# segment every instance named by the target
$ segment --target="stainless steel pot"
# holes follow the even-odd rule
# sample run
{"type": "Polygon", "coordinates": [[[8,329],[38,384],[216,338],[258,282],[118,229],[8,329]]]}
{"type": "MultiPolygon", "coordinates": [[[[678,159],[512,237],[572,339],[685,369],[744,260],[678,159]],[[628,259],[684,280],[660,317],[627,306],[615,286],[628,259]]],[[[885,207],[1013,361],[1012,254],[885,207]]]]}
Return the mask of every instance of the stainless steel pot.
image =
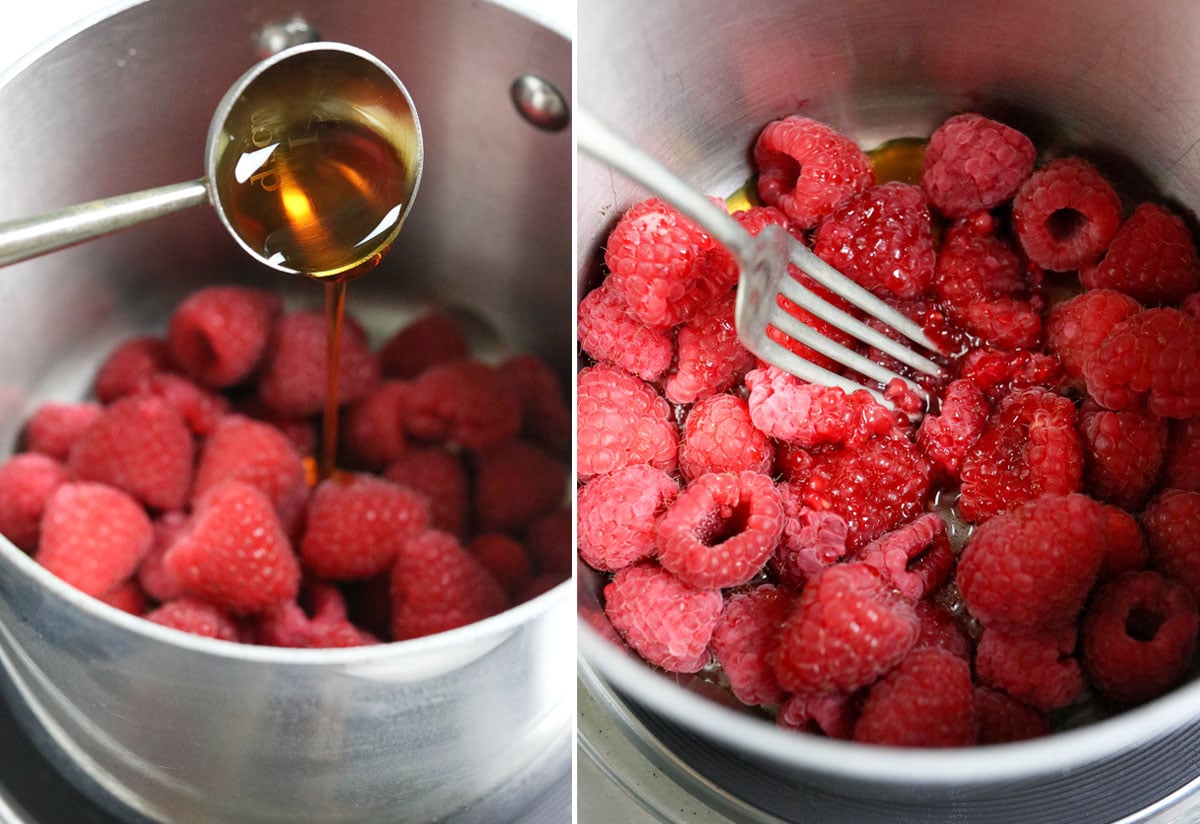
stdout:
{"type": "MultiPolygon", "coordinates": [[[[0,539],[0,654],[14,711],[61,771],[125,820],[230,822],[508,820],[568,772],[573,702],[568,667],[575,644],[568,625],[574,589],[568,583],[492,619],[439,636],[373,648],[324,651],[257,648],[192,638],[137,620],[77,593],[0,539]]],[[[195,176],[202,171],[206,125],[225,88],[259,57],[264,28],[299,16],[322,36],[374,52],[403,78],[419,109],[427,146],[420,198],[388,261],[348,290],[348,308],[381,334],[422,305],[438,303],[471,320],[471,332],[486,345],[543,354],[567,377],[570,363],[571,151],[569,131],[540,129],[519,114],[509,94],[514,78],[532,72],[571,93],[570,39],[516,11],[517,3],[425,0],[326,2],[152,0],[124,5],[60,37],[0,77],[0,221],[195,176]]],[[[295,304],[320,305],[320,287],[251,265],[209,210],[195,210],[0,272],[5,333],[0,338],[0,443],[11,449],[27,411],[42,400],[83,398],[98,362],[115,342],[138,331],[162,331],[169,308],[198,285],[232,280],[284,291],[295,304]]]]}
{"type": "MultiPolygon", "coordinates": [[[[1184,0],[1152,4],[1068,0],[1058,3],[847,0],[839,3],[751,0],[734,8],[718,1],[641,3],[581,0],[579,14],[578,99],[707,191],[719,195],[737,190],[750,176],[749,150],[758,131],[770,120],[796,111],[829,122],[869,148],[891,137],[927,135],[948,115],[978,109],[1025,129],[1040,148],[1070,147],[1090,157],[1134,198],[1153,191],[1187,209],[1200,205],[1200,107],[1191,89],[1200,69],[1200,8],[1184,0]]],[[[1200,683],[1195,680],[1158,700],[1118,717],[1040,741],[954,752],[897,751],[791,734],[714,700],[695,679],[669,677],[653,671],[613,642],[599,612],[601,578],[580,565],[580,670],[584,685],[655,720],[644,725],[706,759],[727,751],[726,767],[752,765],[758,793],[798,786],[927,811],[911,820],[1111,820],[1141,808],[1200,775],[1200,683]]],[[[620,177],[581,156],[578,174],[578,279],[582,289],[595,277],[604,236],[621,210],[646,195],[620,177]]],[[[730,781],[734,771],[712,770],[711,781],[730,781]]],[[[806,820],[799,792],[795,820],[806,820]]]]}

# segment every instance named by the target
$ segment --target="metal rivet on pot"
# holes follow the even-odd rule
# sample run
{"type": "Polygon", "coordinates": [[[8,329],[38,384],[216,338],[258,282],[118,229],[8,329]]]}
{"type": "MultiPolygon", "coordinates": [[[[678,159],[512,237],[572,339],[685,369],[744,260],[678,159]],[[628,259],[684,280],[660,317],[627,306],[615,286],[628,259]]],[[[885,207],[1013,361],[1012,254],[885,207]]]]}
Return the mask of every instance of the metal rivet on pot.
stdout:
{"type": "Polygon", "coordinates": [[[569,107],[562,93],[551,82],[532,74],[525,74],[517,77],[509,88],[514,105],[523,118],[536,127],[548,131],[558,131],[563,129],[570,123],[570,112],[569,107]]]}
{"type": "Polygon", "coordinates": [[[286,20],[269,23],[262,28],[257,37],[257,42],[260,56],[264,58],[296,45],[314,42],[320,39],[316,29],[301,17],[295,16],[286,20]]]}

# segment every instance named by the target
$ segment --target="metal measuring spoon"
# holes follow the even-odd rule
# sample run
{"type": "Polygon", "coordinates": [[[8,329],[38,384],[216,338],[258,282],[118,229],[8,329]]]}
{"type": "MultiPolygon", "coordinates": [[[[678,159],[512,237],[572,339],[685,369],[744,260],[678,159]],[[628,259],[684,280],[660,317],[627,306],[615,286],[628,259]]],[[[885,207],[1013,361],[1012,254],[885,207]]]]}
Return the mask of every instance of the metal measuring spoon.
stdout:
{"type": "Polygon", "coordinates": [[[103,199],[30,218],[0,224],[0,267],[31,258],[191,207],[211,202],[227,230],[252,257],[276,270],[338,280],[370,268],[395,238],[415,196],[423,163],[423,144],[416,110],[405,87],[391,70],[370,53],[345,44],[320,42],[289,47],[253,66],[235,82],[217,106],[208,131],[204,178],[103,199]]]}

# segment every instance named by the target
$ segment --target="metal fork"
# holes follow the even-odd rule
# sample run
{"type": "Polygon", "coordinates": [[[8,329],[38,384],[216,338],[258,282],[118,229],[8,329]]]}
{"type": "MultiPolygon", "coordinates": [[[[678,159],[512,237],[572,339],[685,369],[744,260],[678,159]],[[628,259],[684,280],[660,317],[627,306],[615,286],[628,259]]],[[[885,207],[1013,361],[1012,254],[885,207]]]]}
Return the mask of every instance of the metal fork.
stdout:
{"type": "Polygon", "coordinates": [[[698,223],[733,255],[740,269],[734,320],[741,343],[754,355],[808,382],[838,387],[849,393],[865,388],[883,405],[895,408],[876,386],[863,384],[808,361],[768,336],[768,326],[872,381],[885,386],[897,377],[927,403],[928,395],[917,383],[810,328],[777,304],[780,294],[807,312],[922,373],[937,377],[943,372],[935,362],[826,301],[787,273],[789,261],[818,283],[928,351],[939,351],[919,325],[829,265],[786,231],[772,224],[754,237],[731,216],[636,145],[587,111],[576,107],[573,117],[578,146],[595,158],[610,165],[698,223]]]}

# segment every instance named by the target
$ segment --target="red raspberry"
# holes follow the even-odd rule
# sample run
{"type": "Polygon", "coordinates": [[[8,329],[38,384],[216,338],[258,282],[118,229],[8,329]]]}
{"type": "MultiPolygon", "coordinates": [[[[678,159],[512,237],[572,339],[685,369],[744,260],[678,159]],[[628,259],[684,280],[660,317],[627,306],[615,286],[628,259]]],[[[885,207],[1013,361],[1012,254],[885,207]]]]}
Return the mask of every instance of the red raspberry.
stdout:
{"type": "Polygon", "coordinates": [[[192,482],[194,450],[192,434],[181,414],[163,399],[148,395],[131,395],[117,400],[80,436],[72,448],[66,465],[75,479],[106,483],[130,494],[149,507],[163,510],[181,508],[187,499],[192,482]]]}
{"type": "Polygon", "coordinates": [[[449,314],[433,308],[396,331],[379,349],[379,361],[382,374],[386,377],[404,379],[415,377],[430,367],[467,358],[470,352],[468,339],[458,324],[449,314]]]}
{"type": "Polygon", "coordinates": [[[770,475],[774,462],[774,448],[768,437],[753,425],[747,402],[737,395],[711,395],[696,403],[685,417],[679,452],[680,471],[687,480],[712,472],[729,472],[752,471],[770,475]]]}
{"type": "Polygon", "coordinates": [[[394,380],[384,380],[374,389],[347,407],[343,413],[338,447],[345,465],[378,472],[403,457],[409,445],[405,434],[404,417],[408,384],[394,380]]]}
{"type": "Polygon", "coordinates": [[[1156,479],[1166,450],[1168,433],[1166,421],[1154,415],[1108,411],[1088,399],[1079,410],[1078,427],[1082,440],[1084,459],[1084,489],[1098,499],[1129,509],[1137,509],[1147,498],[1156,479]]]}
{"type": "MultiPolygon", "coordinates": [[[[327,321],[322,311],[298,311],[286,315],[276,323],[265,353],[258,385],[259,396],[267,407],[280,414],[301,416],[319,413],[324,409],[327,381],[327,321]]],[[[369,350],[365,332],[350,315],[344,318],[340,345],[338,399],[341,404],[349,403],[363,396],[377,385],[380,379],[379,362],[369,350]]]]}
{"type": "Polygon", "coordinates": [[[306,608],[295,602],[288,602],[279,608],[261,616],[258,623],[257,641],[261,644],[299,648],[339,648],[374,644],[380,642],[374,635],[357,627],[348,620],[345,600],[337,588],[327,584],[309,585],[301,595],[306,608]]]}
{"type": "Polygon", "coordinates": [[[391,574],[392,610],[392,635],[394,640],[404,640],[451,630],[497,614],[508,608],[508,599],[502,587],[472,555],[451,535],[434,530],[424,530],[404,541],[391,574]]]}
{"type": "Polygon", "coordinates": [[[1200,493],[1169,489],[1162,492],[1149,502],[1141,516],[1141,524],[1149,546],[1151,565],[1169,578],[1185,586],[1195,600],[1200,601],[1200,544],[1195,540],[1200,531],[1200,493]]]}
{"type": "Polygon", "coordinates": [[[240,636],[237,626],[231,618],[216,607],[194,598],[180,598],[163,604],[145,615],[146,619],[154,623],[184,632],[211,638],[234,642],[239,642],[240,636]]]}
{"type": "Polygon", "coordinates": [[[1190,491],[1200,491],[1200,416],[1183,420],[1173,420],[1169,422],[1169,443],[1163,466],[1163,481],[1165,486],[1190,491]]]}
{"type": "Polygon", "coordinates": [[[1082,661],[1097,690],[1109,699],[1121,703],[1141,703],[1163,694],[1181,681],[1191,668],[1200,620],[1195,601],[1186,588],[1151,571],[1127,573],[1099,589],[1084,615],[1082,623],[1082,661]]]}
{"type": "Polygon", "coordinates": [[[521,406],[513,388],[506,383],[496,368],[476,360],[462,360],[430,367],[410,383],[404,415],[408,432],[418,439],[451,441],[469,449],[484,449],[504,442],[514,437],[521,427],[521,406]]]}
{"type": "Polygon", "coordinates": [[[529,525],[524,534],[525,545],[541,575],[553,576],[559,582],[571,576],[575,554],[574,550],[573,529],[575,517],[569,506],[565,506],[539,518],[529,525]]]}
{"type": "Polygon", "coordinates": [[[927,513],[899,529],[882,536],[862,547],[855,553],[855,559],[871,565],[884,575],[903,596],[914,602],[937,590],[950,574],[954,565],[954,555],[945,533],[945,522],[936,513],[927,513]]]}
{"type": "Polygon", "coordinates": [[[869,188],[845,201],[822,221],[814,234],[813,251],[836,269],[881,297],[916,298],[929,293],[935,262],[931,217],[925,195],[919,187],[899,182],[892,182],[869,188]]]}
{"type": "Polygon", "coordinates": [[[958,478],[963,459],[982,431],[989,416],[990,408],[985,397],[970,380],[958,379],[948,385],[941,400],[939,415],[927,414],[922,420],[916,434],[917,442],[925,456],[934,464],[942,468],[953,478],[958,478]]]}
{"type": "Polygon", "coordinates": [[[732,213],[732,217],[751,235],[756,236],[768,226],[774,225],[780,227],[802,242],[806,240],[804,231],[794,226],[783,211],[771,206],[756,206],[732,213]]]}
{"type": "Polygon", "coordinates": [[[469,488],[466,470],[457,456],[439,447],[418,446],[408,450],[404,457],[388,466],[384,473],[384,477],[421,495],[427,502],[430,524],[433,528],[459,536],[463,535],[467,527],[469,503],[469,488]]]}
{"type": "Polygon", "coordinates": [[[256,369],[263,355],[274,324],[282,309],[282,301],[277,295],[259,289],[228,285],[209,287],[195,291],[183,300],[171,315],[168,327],[167,342],[173,361],[198,383],[210,387],[228,387],[244,382],[256,369]]]}
{"type": "Polygon", "coordinates": [[[667,328],[687,320],[712,299],[727,292],[737,281],[737,270],[729,253],[692,221],[661,201],[652,198],[634,205],[623,214],[607,239],[604,259],[610,271],[607,284],[623,298],[631,314],[647,326],[667,328]]]}
{"type": "Polygon", "coordinates": [[[693,403],[706,397],[726,391],[739,382],[754,365],[756,358],[740,343],[734,320],[736,292],[728,292],[703,307],[678,330],[676,363],[664,382],[664,394],[669,401],[679,404],[693,403]]]}
{"type": "Polygon", "coordinates": [[[614,571],[630,564],[653,556],[657,548],[656,520],[674,500],[679,491],[679,484],[663,471],[643,464],[636,464],[594,478],[579,491],[577,499],[578,523],[577,532],[579,557],[595,570],[614,571]]]}
{"type": "Polygon", "coordinates": [[[164,340],[151,336],[138,336],[129,339],[116,347],[107,357],[98,370],[94,385],[96,396],[101,403],[108,404],[120,397],[133,392],[154,375],[174,368],[169,348],[164,340]]]}
{"type": "Polygon", "coordinates": [[[1142,203],[1120,227],[1105,256],[1097,265],[1080,270],[1080,281],[1087,289],[1110,288],[1129,295],[1145,305],[1177,304],[1197,288],[1200,261],[1192,235],[1182,219],[1163,206],[1151,203],[1142,203]]]}
{"type": "Polygon", "coordinates": [[[41,531],[41,520],[48,500],[55,490],[71,479],[61,462],[40,453],[17,453],[0,465],[0,532],[20,549],[30,553],[36,548],[41,531]]]}
{"type": "Polygon", "coordinates": [[[1045,712],[1067,706],[1080,696],[1084,687],[1080,664],[1072,655],[1076,642],[1077,629],[1072,623],[1054,630],[1017,635],[990,628],[984,630],[976,650],[976,671],[981,683],[1004,692],[1013,698],[1045,712]]]}
{"type": "Polygon", "coordinates": [[[1196,292],[1188,296],[1180,303],[1179,308],[1200,322],[1200,292],[1196,292]]]}
{"type": "Polygon", "coordinates": [[[778,704],[784,697],[768,658],[775,648],[780,630],[790,611],[793,599],[785,589],[767,584],[730,596],[712,633],[710,648],[728,678],[731,691],[743,704],[768,706],[778,704]]]}
{"type": "Polygon", "coordinates": [[[975,743],[974,694],[970,666],[966,660],[947,651],[931,647],[923,647],[912,651],[893,669],[870,688],[854,731],[854,740],[874,744],[915,747],[943,747],[966,746],[975,743]]]}
{"type": "Polygon", "coordinates": [[[783,627],[773,661],[776,675],[783,689],[798,693],[829,692],[849,693],[873,682],[902,660],[912,648],[918,635],[918,621],[912,606],[895,592],[883,576],[874,568],[862,563],[843,563],[832,565],[812,578],[801,593],[798,603],[783,627]]]}
{"type": "Polygon", "coordinates": [[[1084,365],[1083,374],[1088,390],[1101,405],[1113,410],[1133,410],[1145,405],[1152,413],[1165,417],[1186,418],[1200,414],[1200,322],[1175,308],[1143,309],[1116,325],[1084,365]]]}
{"type": "Polygon", "coordinates": [[[102,414],[103,408],[100,404],[89,402],[71,403],[47,402],[38,407],[27,422],[24,433],[26,451],[41,453],[61,462],[67,460],[71,448],[80,435],[102,414]]]}
{"type": "Polygon", "coordinates": [[[41,526],[41,537],[34,557],[43,567],[84,593],[97,597],[105,595],[130,578],[149,549],[152,541],[152,525],[141,506],[128,495],[112,487],[96,483],[66,483],[57,487],[46,503],[41,526]]]}
{"type": "Polygon", "coordinates": [[[192,432],[202,437],[208,435],[221,417],[229,411],[230,404],[224,396],[205,389],[187,378],[173,373],[161,372],[152,376],[139,387],[137,394],[148,394],[162,398],[182,415],[192,432]]]}
{"type": "Polygon", "coordinates": [[[130,578],[98,599],[104,603],[117,609],[142,618],[148,610],[148,603],[146,595],[136,581],[130,578]]]}
{"type": "Polygon", "coordinates": [[[811,474],[815,461],[812,453],[794,444],[783,442],[776,442],[776,471],[783,480],[791,481],[802,484],[811,474]]]}
{"type": "Polygon", "coordinates": [[[817,510],[830,510],[843,517],[848,526],[847,547],[856,549],[910,519],[923,510],[930,483],[931,468],[912,442],[902,436],[874,437],[857,447],[851,446],[835,449],[817,457],[812,473],[804,485],[804,498],[807,505],[817,510]]]}
{"type": "Polygon", "coordinates": [[[1140,569],[1146,566],[1149,558],[1149,551],[1136,518],[1124,509],[1112,505],[1103,507],[1106,516],[1105,553],[1099,576],[1101,582],[1110,580],[1126,572],[1140,569]]]}
{"type": "Polygon", "coordinates": [[[1011,351],[989,347],[980,347],[971,350],[964,356],[960,364],[960,378],[969,381],[979,389],[990,403],[995,403],[1014,390],[1035,387],[1057,390],[1062,387],[1062,367],[1056,356],[1027,351],[1011,351]]]}
{"type": "Polygon", "coordinates": [[[273,425],[238,415],[228,415],[223,418],[204,443],[197,464],[191,498],[197,500],[225,481],[237,480],[255,487],[265,494],[275,508],[285,527],[292,525],[300,515],[308,494],[305,469],[302,457],[287,436],[273,425]]]}
{"type": "Polygon", "coordinates": [[[555,509],[567,496],[570,488],[568,467],[539,447],[515,440],[475,453],[475,510],[480,526],[486,530],[510,531],[522,529],[538,517],[555,509]]]}
{"type": "Polygon", "coordinates": [[[284,415],[268,408],[256,396],[247,398],[239,398],[234,410],[239,414],[271,424],[285,433],[298,452],[303,455],[315,455],[318,444],[317,421],[311,416],[284,415]]]}
{"type": "Polygon", "coordinates": [[[800,228],[809,229],[851,196],[871,186],[874,181],[874,171],[865,153],[852,141],[826,125],[808,118],[793,115],[767,124],[758,137],[753,150],[754,164],[758,171],[757,191],[764,204],[779,208],[800,228]]]}
{"type": "Polygon", "coordinates": [[[1107,516],[1102,506],[1084,495],[1045,495],[987,521],[973,531],[958,562],[957,585],[971,614],[986,627],[1015,633],[1054,630],[1071,624],[1079,613],[1104,560],[1105,543],[1097,537],[1105,535],[1107,516]]]}
{"type": "Polygon", "coordinates": [[[481,533],[473,538],[466,548],[483,566],[504,589],[515,604],[520,594],[534,580],[530,558],[522,544],[510,537],[497,533],[481,533]]]}
{"type": "Polygon", "coordinates": [[[962,218],[983,210],[988,210],[1012,198],[1020,186],[1031,174],[1036,156],[1032,141],[1021,132],[976,113],[965,113],[949,118],[934,132],[925,151],[922,173],[922,184],[933,206],[950,218],[962,218]]]}
{"type": "Polygon", "coordinates": [[[977,730],[977,743],[982,745],[1006,743],[1037,738],[1051,734],[1053,729],[1047,716],[1040,711],[1016,700],[999,691],[978,685],[975,690],[975,711],[977,730]]]}
{"type": "Polygon", "coordinates": [[[979,522],[1043,494],[1063,495],[1080,490],[1083,464],[1082,450],[1076,430],[1076,409],[1069,399],[1044,389],[1016,390],[1004,397],[985,425],[982,433],[964,457],[961,470],[962,491],[958,503],[958,512],[969,521],[979,522]]]}
{"type": "Polygon", "coordinates": [[[804,382],[774,365],[761,369],[756,369],[747,374],[745,384],[750,391],[748,403],[751,420],[756,428],[770,437],[806,448],[828,444],[858,444],[871,437],[889,435],[897,428],[891,412],[879,404],[865,391],[858,391],[848,396],[842,389],[804,382]]]}
{"type": "Polygon", "coordinates": [[[616,367],[594,366],[580,370],[577,380],[577,472],[581,480],[614,471],[630,464],[645,463],[670,473],[676,469],[679,434],[668,404],[650,385],[616,367]]]}
{"type": "Polygon", "coordinates": [[[831,694],[797,694],[789,697],[780,705],[776,715],[776,724],[782,728],[812,734],[816,734],[839,740],[850,740],[857,720],[857,705],[853,695],[831,694]]]}
{"type": "Polygon", "coordinates": [[[773,567],[782,583],[799,588],[812,576],[841,559],[847,552],[848,525],[841,516],[831,511],[810,509],[804,504],[802,487],[793,482],[778,486],[784,508],[785,518],[783,534],[772,560],[773,567]]]}
{"type": "Polygon", "coordinates": [[[577,335],[582,350],[596,362],[616,365],[647,381],[656,381],[670,368],[674,355],[673,335],[669,329],[647,326],[629,312],[623,296],[606,282],[583,297],[578,309],[577,335]]]}
{"type": "Polygon", "coordinates": [[[190,516],[182,512],[165,512],[153,521],[153,538],[150,549],[139,564],[136,575],[139,585],[148,596],[161,603],[176,600],[184,597],[183,587],[177,578],[164,567],[165,554],[177,539],[186,534],[190,526],[190,516]]]}
{"type": "Polygon", "coordinates": [[[709,661],[708,644],[723,608],[723,600],[719,590],[694,588],[652,562],[641,562],[619,569],[604,589],[605,612],[614,627],[629,646],[650,664],[674,672],[696,672],[709,661]]]}
{"type": "Polygon", "coordinates": [[[346,479],[333,478],[320,482],[313,492],[308,506],[306,527],[298,549],[307,568],[322,578],[331,579],[366,578],[384,571],[391,565],[404,542],[428,527],[428,511],[424,502],[416,493],[389,481],[369,475],[353,475],[346,479]]]}
{"type": "Polygon", "coordinates": [[[1084,268],[1099,260],[1115,236],[1120,225],[1121,200],[1111,185],[1093,166],[1080,158],[1064,158],[1050,162],[1033,173],[1020,187],[1013,201],[1013,222],[1016,233],[1028,257],[1041,267],[1054,271],[1066,271],[1084,268]]]}
{"type": "Polygon", "coordinates": [[[784,517],[779,495],[770,477],[756,472],[745,471],[737,473],[709,474],[693,480],[672,502],[658,522],[659,560],[663,567],[694,587],[717,588],[737,586],[747,582],[765,565],[782,533],[784,517]]]}
{"type": "Polygon", "coordinates": [[[190,529],[171,545],[163,560],[165,570],[179,581],[187,594],[235,614],[259,613],[273,609],[296,597],[300,576],[299,565],[270,499],[256,488],[240,481],[227,481],[211,490],[197,502],[190,529]]]}
{"type": "Polygon", "coordinates": [[[564,390],[563,380],[542,357],[530,354],[518,354],[501,363],[498,368],[502,377],[516,392],[522,411],[521,437],[559,453],[565,452],[571,447],[573,434],[572,411],[564,390]]]}
{"type": "Polygon", "coordinates": [[[1100,347],[1117,325],[1140,310],[1141,306],[1133,298],[1110,289],[1098,289],[1082,293],[1052,307],[1046,317],[1047,348],[1060,358],[1065,374],[1070,378],[1081,380],[1085,363],[1100,347]]]}
{"type": "Polygon", "coordinates": [[[946,606],[936,601],[925,599],[917,602],[914,607],[919,623],[919,634],[913,649],[924,647],[935,647],[951,653],[969,662],[971,657],[972,644],[963,625],[946,606]]]}

